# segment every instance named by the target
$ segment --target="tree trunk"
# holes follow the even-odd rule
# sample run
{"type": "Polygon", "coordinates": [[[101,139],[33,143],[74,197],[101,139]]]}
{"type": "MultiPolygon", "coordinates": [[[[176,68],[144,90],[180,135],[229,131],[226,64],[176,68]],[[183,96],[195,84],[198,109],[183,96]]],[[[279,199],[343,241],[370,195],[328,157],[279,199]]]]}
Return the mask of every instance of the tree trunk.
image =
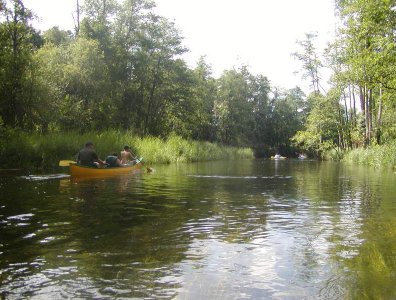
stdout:
{"type": "Polygon", "coordinates": [[[357,118],[356,111],[357,111],[356,107],[356,103],[355,90],[353,85],[352,88],[352,97],[353,105],[352,103],[353,111],[350,113],[353,114],[353,124],[356,129],[357,123],[357,118]]]}
{"type": "Polygon", "coordinates": [[[345,124],[344,126],[345,130],[345,134],[346,138],[345,145],[346,148],[350,149],[352,148],[351,133],[351,129],[350,131],[351,125],[351,117],[349,116],[351,109],[350,107],[348,111],[347,101],[347,97],[344,92],[343,94],[345,109],[345,124]]]}
{"type": "Polygon", "coordinates": [[[144,130],[144,134],[147,134],[149,129],[151,128],[151,124],[152,114],[154,103],[154,96],[155,92],[159,79],[159,72],[161,61],[161,57],[159,57],[157,63],[155,70],[154,68],[153,81],[150,90],[148,100],[148,107],[146,116],[145,121],[144,130]]]}
{"type": "Polygon", "coordinates": [[[376,136],[376,140],[379,145],[381,142],[381,138],[382,120],[382,88],[380,88],[380,93],[378,107],[377,119],[376,136]]]}
{"type": "Polygon", "coordinates": [[[372,89],[369,89],[368,92],[368,125],[369,130],[368,135],[368,141],[370,145],[371,141],[371,140],[373,136],[373,114],[374,104],[373,97],[373,93],[372,89]]]}
{"type": "Polygon", "coordinates": [[[371,127],[370,118],[371,120],[370,111],[370,105],[369,92],[366,85],[365,87],[360,87],[360,94],[361,106],[364,117],[365,123],[365,134],[364,143],[366,147],[370,144],[371,136],[371,127]]]}
{"type": "Polygon", "coordinates": [[[80,27],[80,9],[79,0],[77,0],[76,3],[76,12],[75,29],[75,36],[77,37],[79,35],[80,27]]]}

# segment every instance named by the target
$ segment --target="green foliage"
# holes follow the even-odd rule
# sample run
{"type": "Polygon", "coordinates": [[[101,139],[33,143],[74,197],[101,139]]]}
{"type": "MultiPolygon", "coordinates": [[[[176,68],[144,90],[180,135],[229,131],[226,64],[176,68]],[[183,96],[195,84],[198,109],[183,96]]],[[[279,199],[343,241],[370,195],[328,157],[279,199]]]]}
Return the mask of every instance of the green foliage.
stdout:
{"type": "MultiPolygon", "coordinates": [[[[202,150],[191,149],[173,138],[174,134],[186,140],[207,141],[240,147],[249,146],[270,148],[287,147],[288,140],[301,125],[301,114],[297,113],[298,104],[305,96],[296,90],[279,93],[272,91],[269,80],[263,75],[253,76],[245,65],[236,70],[226,70],[218,80],[211,77],[211,67],[201,58],[193,71],[179,56],[185,52],[179,32],[172,22],[154,13],[154,2],[147,0],[135,0],[113,1],[90,0],[84,2],[82,19],[74,36],[71,32],[54,27],[43,33],[45,45],[36,50],[26,38],[27,59],[21,65],[29,68],[23,79],[25,84],[21,86],[21,93],[15,100],[22,99],[26,106],[18,106],[23,109],[18,125],[22,120],[25,128],[29,125],[30,132],[42,132],[47,134],[71,131],[86,132],[98,131],[125,130],[143,136],[161,138],[168,143],[166,150],[169,154],[164,157],[157,151],[154,155],[161,161],[193,161],[200,158],[202,150]],[[277,94],[272,100],[270,94],[277,94]]],[[[1,78],[7,78],[6,83],[14,82],[8,73],[0,72],[1,78]]],[[[13,125],[4,110],[3,119],[7,125],[13,125]]],[[[0,40],[9,44],[11,40],[4,35],[0,40]]],[[[21,35],[29,28],[25,21],[21,35]]],[[[208,150],[210,156],[217,156],[214,151],[208,150]]]]}
{"type": "Polygon", "coordinates": [[[357,164],[368,165],[376,167],[392,167],[396,166],[396,140],[383,145],[375,145],[365,149],[364,148],[360,148],[352,150],[345,154],[343,161],[348,162],[352,162],[357,164]]]}
{"type": "Polygon", "coordinates": [[[0,126],[0,139],[3,141],[7,141],[7,143],[0,143],[0,164],[2,169],[11,168],[26,168],[30,166],[37,166],[37,161],[40,161],[39,157],[34,150],[34,146],[31,144],[30,135],[19,130],[8,127],[0,126]]]}
{"type": "MultiPolygon", "coordinates": [[[[336,2],[340,18],[336,39],[327,50],[328,63],[334,74],[330,81],[332,85],[323,100],[316,97],[310,97],[309,101],[312,109],[307,117],[304,131],[299,130],[293,139],[295,145],[323,157],[341,158],[343,151],[363,146],[386,143],[395,139],[395,112],[394,99],[396,95],[395,90],[395,65],[396,49],[394,41],[394,28],[396,28],[396,16],[393,10],[394,1],[384,1],[344,0],[336,2]]],[[[304,77],[310,81],[314,94],[319,95],[319,68],[324,65],[318,58],[314,44],[315,34],[307,34],[306,40],[297,42],[303,51],[294,53],[295,57],[303,63],[304,77]]]]}
{"type": "Polygon", "coordinates": [[[170,137],[164,140],[158,138],[150,137],[137,140],[135,143],[137,151],[150,161],[154,162],[163,163],[186,162],[205,161],[226,159],[251,158],[253,157],[253,153],[251,149],[247,148],[241,148],[227,147],[207,142],[203,142],[187,140],[175,135],[171,135],[170,137]]]}
{"type": "Polygon", "coordinates": [[[35,31],[29,24],[32,18],[32,13],[23,5],[22,1],[13,0],[8,3],[8,1],[3,4],[0,10],[0,77],[0,115],[6,126],[17,126],[21,128],[28,128],[31,124],[29,119],[30,109],[33,104],[33,100],[31,96],[31,86],[32,84],[30,74],[34,71],[32,61],[32,51],[34,51],[40,42],[35,31]],[[11,5],[8,8],[7,4],[11,5]]]}
{"type": "Polygon", "coordinates": [[[39,82],[41,91],[40,97],[45,104],[47,101],[46,112],[50,111],[51,115],[47,116],[48,123],[56,122],[61,130],[83,129],[101,129],[110,123],[111,109],[111,104],[107,96],[109,86],[108,81],[107,70],[102,54],[96,41],[79,38],[67,45],[60,47],[50,44],[38,50],[35,57],[39,65],[39,82]]]}
{"type": "Polygon", "coordinates": [[[92,141],[99,156],[104,159],[107,155],[113,152],[120,152],[127,143],[130,146],[133,153],[139,156],[143,156],[145,161],[151,163],[169,163],[203,161],[211,160],[253,158],[253,154],[252,150],[248,148],[237,148],[221,146],[207,142],[202,142],[186,140],[176,135],[172,135],[165,140],[157,137],[150,137],[140,138],[130,131],[124,132],[113,130],[105,131],[100,133],[94,132],[87,132],[83,134],[75,132],[71,132],[40,134],[28,134],[18,130],[0,127],[0,137],[9,142],[0,144],[0,164],[5,168],[42,169],[46,170],[56,168],[60,160],[75,160],[78,152],[84,145],[86,141],[92,141]]]}
{"type": "Polygon", "coordinates": [[[43,36],[46,43],[50,43],[55,45],[58,46],[66,44],[69,44],[73,39],[73,35],[71,31],[60,30],[58,26],[55,26],[45,31],[43,36]]]}
{"type": "Polygon", "coordinates": [[[340,119],[338,119],[340,107],[338,103],[333,99],[324,97],[317,94],[313,94],[309,97],[312,97],[316,100],[311,100],[313,106],[307,118],[304,131],[299,131],[293,136],[292,140],[295,144],[298,147],[312,153],[316,153],[317,156],[322,157],[327,152],[331,150],[337,150],[339,143],[339,137],[340,119]]]}
{"type": "MultiPolygon", "coordinates": [[[[302,64],[303,77],[310,81],[314,93],[307,98],[298,87],[287,91],[273,87],[264,75],[253,75],[246,66],[224,71],[218,80],[211,76],[211,67],[201,57],[194,70],[179,56],[186,51],[182,44],[182,38],[174,23],[154,13],[155,2],[148,0],[103,1],[99,0],[84,1],[82,17],[75,34],[52,27],[41,36],[29,25],[33,14],[24,7],[22,0],[5,1],[0,19],[0,116],[6,128],[23,128],[34,136],[40,133],[59,135],[70,130],[81,134],[104,131],[97,149],[104,155],[116,145],[131,143],[137,153],[143,148],[153,160],[167,163],[178,161],[194,161],[203,157],[231,157],[236,154],[223,149],[224,155],[219,155],[208,142],[237,147],[254,147],[257,153],[268,155],[277,150],[289,155],[302,149],[322,157],[340,158],[345,150],[372,144],[388,143],[396,139],[395,114],[396,80],[394,31],[396,20],[391,1],[374,2],[359,0],[337,1],[342,21],[337,39],[328,50],[329,63],[335,73],[328,93],[321,96],[320,69],[323,65],[315,46],[316,33],[307,34],[305,41],[298,41],[301,50],[293,54],[302,64]],[[119,136],[120,131],[130,133],[119,136]],[[6,3],[15,4],[10,9],[6,3]]],[[[39,166],[54,153],[63,151],[42,142],[42,147],[49,150],[36,155],[39,166]]],[[[83,138],[72,146],[79,149],[84,142],[83,138]]]]}
{"type": "Polygon", "coordinates": [[[305,109],[303,100],[305,96],[299,88],[294,89],[287,91],[281,91],[277,89],[273,92],[267,78],[261,75],[253,76],[244,65],[238,70],[225,71],[218,81],[218,88],[217,97],[214,103],[214,118],[217,136],[217,140],[223,143],[234,145],[253,145],[257,149],[263,148],[267,146],[279,149],[286,149],[290,143],[289,139],[294,135],[295,131],[301,128],[304,119],[305,109]]]}
{"type": "Polygon", "coordinates": [[[387,92],[383,94],[383,110],[381,124],[382,126],[378,129],[380,132],[380,139],[377,141],[381,144],[391,142],[396,140],[396,116],[395,93],[387,91],[387,92]]]}
{"type": "Polygon", "coordinates": [[[242,67],[239,71],[233,70],[225,71],[219,80],[219,84],[218,97],[215,104],[215,114],[217,123],[219,140],[224,143],[234,145],[241,145],[246,144],[253,131],[253,114],[251,113],[253,110],[249,86],[252,75],[248,71],[246,67],[242,67]]]}
{"type": "Polygon", "coordinates": [[[192,108],[192,119],[189,123],[191,134],[191,138],[198,140],[214,140],[215,136],[215,130],[214,117],[213,113],[215,100],[217,96],[217,90],[216,81],[211,76],[211,67],[204,61],[204,57],[201,57],[198,62],[196,67],[193,71],[192,75],[193,81],[192,92],[190,98],[191,99],[190,104],[192,108]]]}
{"type": "Polygon", "coordinates": [[[292,54],[295,57],[302,63],[302,78],[309,80],[311,88],[312,88],[314,93],[320,93],[321,86],[320,83],[320,70],[323,66],[315,47],[314,42],[317,37],[317,33],[306,33],[306,39],[302,41],[297,41],[297,44],[302,48],[301,51],[303,52],[296,52],[292,54]]]}
{"type": "MultiPolygon", "coordinates": [[[[368,145],[373,142],[382,143],[392,139],[388,134],[394,135],[388,129],[394,121],[389,122],[389,115],[394,115],[395,107],[387,101],[395,98],[395,81],[396,49],[394,41],[394,30],[396,26],[396,16],[393,10],[394,1],[377,1],[349,0],[347,1],[337,1],[339,11],[342,22],[337,35],[337,41],[333,44],[334,54],[333,62],[337,63],[335,82],[339,87],[345,89],[345,94],[349,94],[350,98],[359,98],[360,108],[364,116],[364,144],[368,145]]],[[[345,121],[352,123],[349,128],[356,127],[356,109],[354,103],[350,108],[349,118],[345,121]]]]}

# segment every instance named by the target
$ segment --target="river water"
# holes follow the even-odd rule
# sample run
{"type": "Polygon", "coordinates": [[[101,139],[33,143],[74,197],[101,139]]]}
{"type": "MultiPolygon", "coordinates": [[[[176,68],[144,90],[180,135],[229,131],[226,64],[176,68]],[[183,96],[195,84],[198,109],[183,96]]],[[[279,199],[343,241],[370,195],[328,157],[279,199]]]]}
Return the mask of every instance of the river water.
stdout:
{"type": "Polygon", "coordinates": [[[236,162],[218,162],[156,166],[154,172],[90,180],[74,180],[63,174],[24,176],[17,174],[0,173],[0,296],[6,299],[77,299],[342,299],[396,299],[396,174],[391,170],[379,170],[330,162],[298,161],[245,160],[236,162]]]}

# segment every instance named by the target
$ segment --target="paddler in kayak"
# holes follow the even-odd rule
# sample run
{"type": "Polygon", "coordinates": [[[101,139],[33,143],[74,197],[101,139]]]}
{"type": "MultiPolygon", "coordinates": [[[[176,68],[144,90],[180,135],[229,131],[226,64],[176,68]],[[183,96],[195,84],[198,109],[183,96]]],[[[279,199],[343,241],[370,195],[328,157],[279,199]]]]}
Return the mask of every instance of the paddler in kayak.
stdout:
{"type": "Polygon", "coordinates": [[[98,156],[95,150],[94,149],[94,144],[90,141],[89,141],[85,143],[85,147],[79,151],[78,155],[77,156],[77,163],[83,166],[94,167],[103,167],[105,164],[105,162],[98,158],[98,156]]]}
{"type": "Polygon", "coordinates": [[[121,153],[121,163],[124,165],[133,165],[136,163],[136,159],[137,157],[131,151],[129,146],[125,144],[123,152],[122,150],[121,153]]]}
{"type": "Polygon", "coordinates": [[[124,167],[127,165],[123,165],[116,152],[113,152],[111,155],[107,156],[105,162],[108,168],[109,167],[124,167]]]}

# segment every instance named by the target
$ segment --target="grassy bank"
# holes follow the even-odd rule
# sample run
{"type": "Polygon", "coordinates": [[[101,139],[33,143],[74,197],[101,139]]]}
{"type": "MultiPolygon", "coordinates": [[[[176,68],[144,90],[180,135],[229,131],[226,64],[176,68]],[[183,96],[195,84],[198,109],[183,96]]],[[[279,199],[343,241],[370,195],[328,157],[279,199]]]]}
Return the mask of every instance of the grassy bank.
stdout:
{"type": "Polygon", "coordinates": [[[29,134],[12,130],[4,130],[0,132],[0,137],[5,143],[0,143],[0,168],[40,169],[49,170],[57,167],[59,160],[75,160],[77,152],[81,149],[86,141],[90,140],[95,144],[95,148],[100,158],[104,159],[111,152],[120,152],[124,144],[128,144],[134,153],[140,156],[143,156],[145,161],[153,164],[164,163],[187,162],[244,158],[252,158],[253,154],[252,150],[248,148],[239,148],[227,147],[207,142],[185,140],[177,136],[171,136],[165,140],[154,137],[139,138],[130,132],[110,131],[99,133],[93,133],[79,134],[74,132],[62,133],[50,133],[45,135],[33,134],[29,134]]]}
{"type": "Polygon", "coordinates": [[[370,146],[372,147],[364,149],[363,148],[355,149],[345,154],[342,161],[352,163],[364,165],[368,165],[376,167],[392,167],[396,166],[396,141],[392,141],[394,142],[383,145],[370,146]]]}

